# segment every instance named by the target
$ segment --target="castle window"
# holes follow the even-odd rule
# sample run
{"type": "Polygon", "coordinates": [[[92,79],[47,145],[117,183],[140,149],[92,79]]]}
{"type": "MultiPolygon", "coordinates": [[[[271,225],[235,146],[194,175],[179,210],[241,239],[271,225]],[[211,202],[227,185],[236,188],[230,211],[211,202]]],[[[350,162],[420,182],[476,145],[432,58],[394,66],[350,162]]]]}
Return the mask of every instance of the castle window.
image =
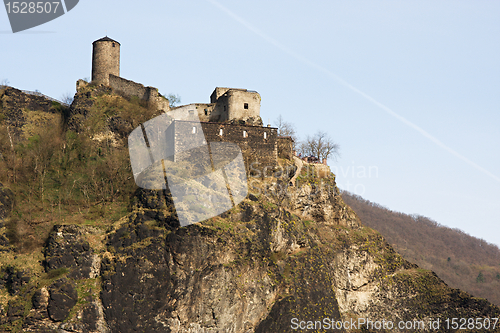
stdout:
{"type": "Polygon", "coordinates": [[[112,47],[115,47],[115,43],[112,43],[112,47]]]}
{"type": "Polygon", "coordinates": [[[226,111],[226,106],[224,106],[224,111],[226,111]]]}
{"type": "Polygon", "coordinates": [[[267,139],[267,132],[264,132],[264,139],[267,139]]]}
{"type": "Polygon", "coordinates": [[[205,115],[208,115],[208,109],[204,109],[205,115]]]}
{"type": "Polygon", "coordinates": [[[243,133],[243,137],[245,138],[249,136],[248,135],[246,131],[244,129],[243,133]]]}
{"type": "Polygon", "coordinates": [[[192,132],[194,135],[197,131],[197,129],[194,125],[192,128],[192,132]]]}
{"type": "Polygon", "coordinates": [[[223,131],[222,127],[219,131],[219,135],[222,136],[223,135],[223,131]]]}
{"type": "Polygon", "coordinates": [[[248,103],[244,103],[244,109],[248,109],[248,103]]]}

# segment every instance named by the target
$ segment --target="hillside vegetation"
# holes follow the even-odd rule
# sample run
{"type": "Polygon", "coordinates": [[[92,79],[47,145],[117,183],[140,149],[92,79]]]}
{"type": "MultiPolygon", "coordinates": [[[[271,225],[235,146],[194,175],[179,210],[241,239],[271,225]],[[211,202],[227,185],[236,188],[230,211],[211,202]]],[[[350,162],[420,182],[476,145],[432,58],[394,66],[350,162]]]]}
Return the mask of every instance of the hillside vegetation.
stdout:
{"type": "MultiPolygon", "coordinates": [[[[295,159],[278,159],[280,166],[288,172],[274,172],[268,177],[251,176],[249,193],[243,201],[228,211],[198,223],[181,228],[172,197],[168,191],[140,189],[135,185],[127,152],[127,133],[158,112],[136,99],[118,96],[108,87],[91,84],[78,92],[70,109],[38,96],[27,95],[12,87],[0,90],[0,332],[88,333],[177,332],[230,332],[241,333],[296,332],[290,328],[291,319],[347,322],[367,318],[373,321],[418,322],[422,332],[450,332],[444,327],[434,331],[428,324],[432,318],[480,318],[481,325],[492,318],[500,318],[500,308],[487,301],[449,287],[431,271],[423,269],[401,257],[379,232],[362,225],[358,217],[340,196],[333,174],[311,164],[297,164],[295,159]]],[[[345,332],[380,332],[367,326],[345,332]]],[[[198,188],[195,197],[200,197],[207,188],[198,188]]],[[[402,327],[390,331],[403,333],[402,327]]],[[[500,332],[496,325],[490,332],[500,332]]]]}
{"type": "Polygon", "coordinates": [[[91,86],[76,95],[71,109],[38,96],[28,95],[12,88],[0,89],[0,182],[13,192],[16,204],[12,216],[5,224],[6,232],[10,245],[15,245],[18,251],[29,251],[42,246],[55,223],[97,225],[106,225],[119,219],[129,208],[136,187],[132,175],[126,142],[128,131],[155,114],[137,99],[127,99],[110,94],[106,89],[91,86]]]}
{"type": "Polygon", "coordinates": [[[357,213],[363,224],[379,231],[396,250],[406,259],[422,267],[433,271],[451,287],[464,290],[478,297],[486,298],[493,303],[500,305],[500,250],[496,245],[490,244],[483,240],[469,235],[458,229],[451,229],[423,216],[406,214],[392,211],[376,203],[371,202],[359,196],[343,191],[342,196],[345,202],[357,213]]]}

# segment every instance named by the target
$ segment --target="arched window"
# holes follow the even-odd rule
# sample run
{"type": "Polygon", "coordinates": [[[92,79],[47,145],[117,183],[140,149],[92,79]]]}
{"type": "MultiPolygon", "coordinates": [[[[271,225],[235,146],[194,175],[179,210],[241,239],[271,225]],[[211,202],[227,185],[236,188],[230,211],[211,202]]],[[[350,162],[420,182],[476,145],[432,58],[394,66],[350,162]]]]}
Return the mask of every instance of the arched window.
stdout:
{"type": "Polygon", "coordinates": [[[243,136],[244,138],[248,137],[247,131],[244,130],[243,132],[243,136]]]}
{"type": "Polygon", "coordinates": [[[223,135],[223,131],[222,127],[219,131],[219,135],[222,136],[223,135]]]}
{"type": "Polygon", "coordinates": [[[194,135],[197,131],[197,129],[194,125],[192,128],[192,132],[194,135]]]}
{"type": "Polygon", "coordinates": [[[264,139],[267,139],[267,132],[264,132],[264,139]]]}

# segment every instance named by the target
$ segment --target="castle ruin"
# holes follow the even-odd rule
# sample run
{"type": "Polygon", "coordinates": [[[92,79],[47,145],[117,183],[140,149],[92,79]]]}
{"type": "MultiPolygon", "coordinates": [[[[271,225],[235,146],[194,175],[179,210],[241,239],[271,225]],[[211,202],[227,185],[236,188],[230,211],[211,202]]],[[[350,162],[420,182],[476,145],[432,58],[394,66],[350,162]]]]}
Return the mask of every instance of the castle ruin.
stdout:
{"type": "MultiPolygon", "coordinates": [[[[260,106],[261,98],[259,92],[244,89],[216,87],[210,97],[210,103],[196,103],[188,105],[198,114],[207,142],[234,142],[241,148],[247,169],[260,170],[266,167],[273,168],[277,166],[278,157],[289,157],[292,153],[292,143],[290,138],[278,138],[277,129],[269,125],[264,128],[260,114],[260,106]]],[[[116,93],[126,97],[134,96],[147,102],[150,106],[167,113],[171,110],[168,99],[161,95],[155,87],[146,86],[120,77],[120,43],[106,36],[93,42],[92,63],[92,83],[108,86],[116,93]]],[[[184,121],[176,123],[174,130],[192,126],[189,122],[184,121]]],[[[77,83],[77,91],[87,83],[80,79],[77,83]]]]}

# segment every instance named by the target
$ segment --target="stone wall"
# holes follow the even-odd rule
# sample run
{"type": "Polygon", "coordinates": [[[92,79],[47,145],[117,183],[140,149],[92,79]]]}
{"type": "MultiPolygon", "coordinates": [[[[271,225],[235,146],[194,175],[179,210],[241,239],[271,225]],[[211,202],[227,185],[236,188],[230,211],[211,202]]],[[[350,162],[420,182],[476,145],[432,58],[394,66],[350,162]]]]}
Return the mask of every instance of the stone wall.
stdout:
{"type": "Polygon", "coordinates": [[[240,89],[217,87],[213,92],[210,97],[211,104],[215,104],[213,112],[213,116],[208,121],[228,121],[236,120],[259,119],[260,115],[260,108],[261,96],[255,91],[249,91],[246,89],[240,89]]]}
{"type": "Polygon", "coordinates": [[[260,95],[256,92],[245,91],[237,90],[230,90],[226,93],[228,96],[228,120],[236,119],[240,119],[244,120],[250,118],[256,118],[260,116],[260,104],[261,100],[260,95]]]}
{"type": "Polygon", "coordinates": [[[170,110],[168,99],[165,98],[159,94],[157,88],[151,87],[150,86],[146,87],[143,85],[130,80],[128,80],[112,74],[109,74],[109,86],[116,92],[129,97],[135,96],[156,106],[158,110],[162,110],[166,111],[170,110]]]}
{"type": "Polygon", "coordinates": [[[225,94],[218,98],[214,107],[214,115],[218,115],[216,120],[210,120],[212,121],[221,122],[229,120],[228,115],[228,96],[225,94]]]}
{"type": "Polygon", "coordinates": [[[204,155],[208,154],[208,150],[202,128],[201,123],[197,122],[189,121],[176,120],[169,126],[169,130],[172,130],[173,134],[166,134],[174,140],[175,152],[174,161],[177,162],[189,160],[189,162],[202,162],[198,159],[204,160],[209,157],[204,155]]]}
{"type": "MultiPolygon", "coordinates": [[[[223,95],[229,90],[233,88],[217,87],[216,87],[210,97],[210,102],[212,103],[216,103],[219,98],[223,95]]],[[[242,89],[240,90],[244,90],[246,89],[242,89]]]]}
{"type": "Polygon", "coordinates": [[[200,121],[204,122],[215,121],[219,121],[220,117],[220,115],[215,109],[215,104],[213,103],[195,103],[190,105],[194,105],[197,111],[200,121]]]}
{"type": "MultiPolygon", "coordinates": [[[[266,167],[270,169],[277,166],[277,128],[226,124],[220,123],[202,122],[201,126],[205,135],[206,142],[231,142],[237,144],[241,149],[248,173],[253,169],[262,171],[266,167]]],[[[193,138],[197,136],[195,131],[192,129],[195,123],[188,121],[175,121],[175,132],[193,133],[193,138]]],[[[177,150],[183,147],[176,147],[177,150]]]]}
{"type": "Polygon", "coordinates": [[[329,166],[327,165],[316,163],[318,164],[313,164],[317,177],[322,178],[327,178],[331,175],[331,171],[329,166]]]}
{"type": "MultiPolygon", "coordinates": [[[[225,116],[222,108],[217,108],[217,103],[193,103],[189,106],[194,106],[197,112],[199,120],[202,122],[221,122],[227,120],[227,113],[225,116]]],[[[171,108],[171,110],[175,110],[179,108],[183,108],[188,105],[176,106],[178,107],[171,108]]]]}
{"type": "Polygon", "coordinates": [[[151,89],[156,89],[151,87],[146,87],[143,85],[130,80],[125,79],[115,75],[110,74],[109,79],[109,86],[116,92],[120,93],[127,96],[135,96],[145,101],[148,101],[151,94],[151,89]]]}
{"type": "Polygon", "coordinates": [[[292,138],[288,136],[284,137],[283,136],[277,138],[277,145],[278,157],[291,160],[293,156],[293,140],[292,138]]]}
{"type": "Polygon", "coordinates": [[[201,123],[207,142],[231,142],[235,143],[241,148],[247,171],[251,171],[251,168],[261,170],[265,167],[273,168],[277,166],[277,130],[276,128],[225,124],[213,123],[201,123]]]}

